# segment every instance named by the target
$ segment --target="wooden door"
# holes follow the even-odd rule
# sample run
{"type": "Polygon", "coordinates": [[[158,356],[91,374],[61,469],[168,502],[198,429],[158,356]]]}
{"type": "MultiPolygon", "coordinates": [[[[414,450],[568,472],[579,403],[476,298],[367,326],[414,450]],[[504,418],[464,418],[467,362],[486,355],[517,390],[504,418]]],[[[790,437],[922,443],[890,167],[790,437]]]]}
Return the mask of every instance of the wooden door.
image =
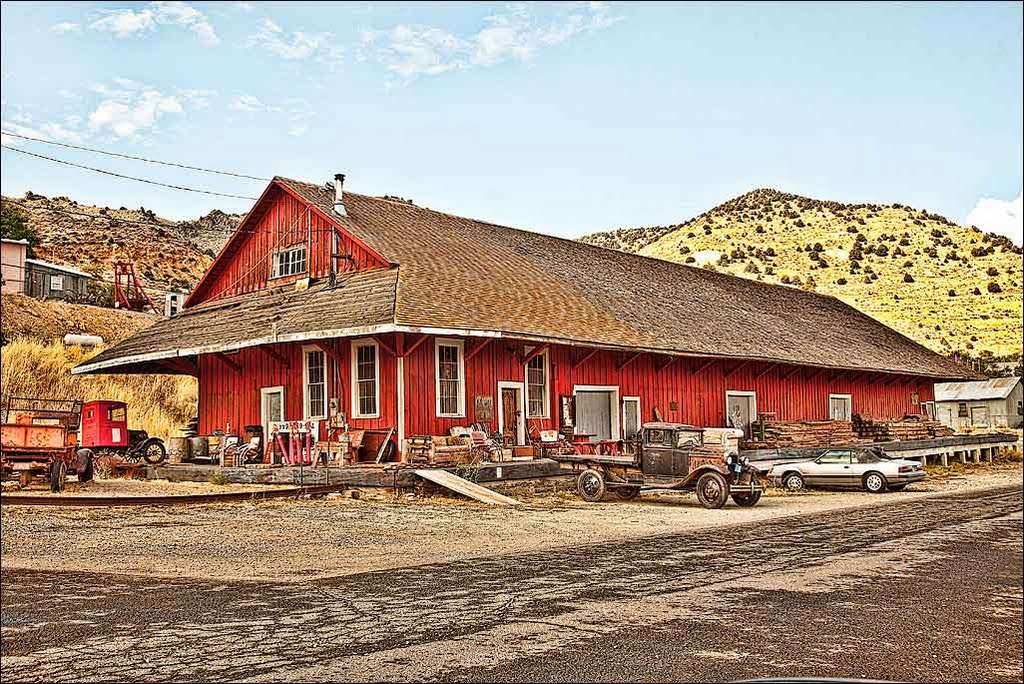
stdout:
{"type": "Polygon", "coordinates": [[[501,407],[500,407],[502,419],[501,423],[504,440],[505,445],[514,444],[518,441],[518,428],[521,416],[519,396],[519,390],[510,388],[502,388],[500,392],[501,396],[501,407]]]}
{"type": "Polygon", "coordinates": [[[593,440],[607,440],[612,439],[612,399],[613,393],[609,391],[577,391],[576,396],[576,433],[591,435],[593,440]]]}

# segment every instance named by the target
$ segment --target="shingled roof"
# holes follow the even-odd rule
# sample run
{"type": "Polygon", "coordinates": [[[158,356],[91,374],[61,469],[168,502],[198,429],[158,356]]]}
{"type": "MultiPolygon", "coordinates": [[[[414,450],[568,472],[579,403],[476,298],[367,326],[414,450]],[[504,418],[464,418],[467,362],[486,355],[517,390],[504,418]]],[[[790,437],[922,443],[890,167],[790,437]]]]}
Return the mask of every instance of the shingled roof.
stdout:
{"type": "MultiPolygon", "coordinates": [[[[254,307],[279,315],[275,340],[362,334],[354,329],[387,323],[393,329],[439,329],[664,353],[747,359],[850,370],[866,370],[952,379],[972,378],[972,373],[834,298],[443,213],[400,201],[345,192],[346,217],[333,212],[334,188],[278,177],[273,180],[307,201],[395,265],[380,276],[365,271],[358,279],[373,279],[373,295],[360,310],[360,291],[346,286],[321,295],[310,292],[281,295],[258,293],[231,298],[240,313],[254,307]],[[288,322],[285,307],[304,312],[301,326],[288,322]]],[[[141,353],[169,352],[176,336],[178,355],[227,344],[234,347],[265,343],[271,336],[267,324],[255,325],[250,337],[213,323],[199,344],[185,345],[178,322],[227,304],[221,301],[200,306],[137,335],[80,367],[82,373],[120,365],[141,353]]]]}

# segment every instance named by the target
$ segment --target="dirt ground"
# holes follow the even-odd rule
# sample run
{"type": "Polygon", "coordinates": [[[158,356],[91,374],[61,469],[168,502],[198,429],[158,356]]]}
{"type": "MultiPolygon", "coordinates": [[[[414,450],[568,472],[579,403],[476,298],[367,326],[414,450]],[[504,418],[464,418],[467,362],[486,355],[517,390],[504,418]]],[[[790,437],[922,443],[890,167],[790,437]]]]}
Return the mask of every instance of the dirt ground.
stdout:
{"type": "MultiPolygon", "coordinates": [[[[844,508],[854,508],[1023,482],[1021,464],[961,466],[902,492],[873,495],[857,491],[811,492],[792,496],[772,489],[755,508],[745,509],[730,505],[720,510],[704,510],[691,495],[645,495],[633,502],[584,503],[567,491],[531,493],[532,484],[505,490],[525,503],[520,509],[494,508],[468,501],[443,498],[329,498],[165,507],[64,509],[4,506],[0,514],[3,567],[190,578],[303,580],[472,558],[683,532],[716,526],[727,526],[844,508]]],[[[207,491],[214,485],[117,481],[105,486],[163,493],[207,491]]]]}
{"type": "Polygon", "coordinates": [[[231,484],[215,484],[203,482],[172,482],[165,480],[147,480],[123,478],[97,479],[82,484],[69,479],[60,495],[52,493],[41,478],[28,488],[20,489],[16,485],[3,491],[15,494],[25,494],[35,496],[67,497],[146,496],[218,494],[237,492],[262,491],[289,487],[290,485],[231,484]]]}

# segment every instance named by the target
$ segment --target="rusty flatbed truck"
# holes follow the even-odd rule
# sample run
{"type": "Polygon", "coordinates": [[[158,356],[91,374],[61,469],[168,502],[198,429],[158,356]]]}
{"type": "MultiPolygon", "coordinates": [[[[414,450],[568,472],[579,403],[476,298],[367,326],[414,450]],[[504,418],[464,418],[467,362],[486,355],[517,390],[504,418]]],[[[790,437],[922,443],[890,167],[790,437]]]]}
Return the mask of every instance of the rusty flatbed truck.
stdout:
{"type": "Polygon", "coordinates": [[[654,422],[644,424],[638,436],[634,454],[559,454],[551,457],[573,466],[577,473],[577,491],[585,501],[600,501],[608,491],[624,500],[636,498],[642,490],[695,491],[699,502],[707,508],[722,508],[730,497],[741,507],[755,506],[764,492],[756,469],[738,455],[738,441],[743,432],[730,428],[703,428],[677,423],[654,422]]]}
{"type": "Polygon", "coordinates": [[[4,478],[17,474],[22,486],[27,485],[33,476],[44,475],[49,479],[51,491],[58,492],[62,490],[68,472],[76,472],[80,481],[92,479],[93,461],[89,456],[79,457],[77,435],[81,418],[82,401],[71,400],[10,397],[4,402],[0,419],[0,470],[4,478]]]}

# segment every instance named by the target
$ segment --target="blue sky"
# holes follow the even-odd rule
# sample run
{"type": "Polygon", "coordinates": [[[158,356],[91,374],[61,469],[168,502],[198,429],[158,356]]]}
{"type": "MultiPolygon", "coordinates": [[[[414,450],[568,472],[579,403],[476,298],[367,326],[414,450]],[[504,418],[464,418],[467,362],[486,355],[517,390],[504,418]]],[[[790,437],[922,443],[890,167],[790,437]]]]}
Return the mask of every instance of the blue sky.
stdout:
{"type": "MultiPolygon", "coordinates": [[[[754,187],[768,186],[824,199],[857,202],[900,202],[1019,235],[1022,176],[1022,8],[1020,3],[864,4],[426,3],[422,4],[154,3],[4,3],[2,7],[2,129],[126,153],[253,174],[324,180],[340,170],[352,191],[405,196],[426,206],[565,236],[620,226],[676,223],[754,187]]],[[[145,206],[169,217],[189,218],[213,209],[246,210],[248,202],[172,191],[69,168],[3,150],[2,190],[15,196],[27,190],[116,206],[145,206]]],[[[260,183],[174,170],[3,137],[5,145],[155,180],[244,195],[259,195],[260,183]]]]}

